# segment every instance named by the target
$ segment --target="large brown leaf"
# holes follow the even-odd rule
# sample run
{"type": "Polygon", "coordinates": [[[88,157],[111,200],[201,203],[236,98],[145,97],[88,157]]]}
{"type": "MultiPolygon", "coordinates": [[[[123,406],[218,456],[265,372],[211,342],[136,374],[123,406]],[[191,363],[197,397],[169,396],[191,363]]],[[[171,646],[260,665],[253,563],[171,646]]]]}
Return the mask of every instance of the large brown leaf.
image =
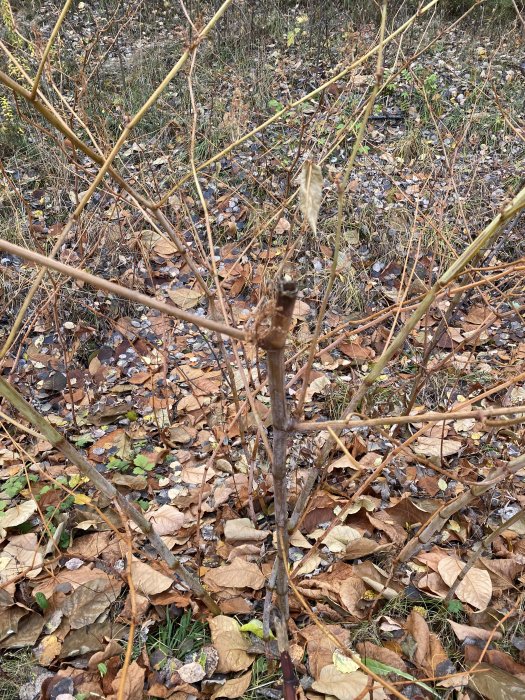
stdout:
{"type": "MultiPolygon", "coordinates": [[[[139,666],[137,662],[133,661],[129,666],[125,673],[123,700],[141,700],[144,696],[144,683],[145,669],[139,666]]],[[[117,700],[119,688],[122,676],[122,668],[117,674],[112,683],[112,688],[115,694],[109,695],[107,700],[117,700]]]]}
{"type": "Polygon", "coordinates": [[[166,576],[151,566],[133,557],[131,567],[131,573],[133,582],[137,591],[142,593],[147,596],[160,593],[168,589],[173,583],[172,579],[166,576]]]}
{"type": "Polygon", "coordinates": [[[217,592],[225,588],[250,588],[255,590],[259,590],[264,586],[265,578],[256,564],[248,562],[238,557],[233,560],[231,564],[212,569],[207,572],[204,577],[204,582],[212,591],[217,592]]]}
{"type": "MultiPolygon", "coordinates": [[[[337,647],[325,634],[323,630],[313,624],[304,628],[299,631],[300,636],[304,638],[307,643],[308,663],[311,675],[318,679],[322,668],[332,663],[333,654],[337,647]]],[[[330,627],[330,631],[340,642],[340,647],[344,648],[348,644],[349,636],[349,631],[339,626],[335,625],[330,627]]]]}
{"type": "Polygon", "coordinates": [[[360,671],[355,671],[351,673],[344,673],[338,670],[335,665],[331,664],[322,668],[318,679],[312,685],[312,689],[319,693],[336,697],[340,700],[355,700],[363,697],[363,694],[368,684],[368,676],[364,673],[360,671]]]}
{"type": "Polygon", "coordinates": [[[416,611],[412,610],[407,620],[405,627],[417,644],[412,659],[416,666],[423,668],[427,661],[430,644],[430,634],[428,625],[424,618],[416,611]]]}
{"type": "Polygon", "coordinates": [[[247,673],[233,679],[227,680],[221,688],[215,691],[211,697],[211,700],[215,700],[215,698],[238,698],[244,695],[245,692],[250,685],[252,675],[252,671],[250,669],[247,673]]]}
{"type": "Polygon", "coordinates": [[[470,677],[468,685],[480,695],[487,700],[525,700],[525,683],[521,680],[511,675],[500,669],[484,664],[480,664],[476,669],[480,672],[474,674],[470,677]]]}
{"type": "Polygon", "coordinates": [[[64,615],[68,617],[72,629],[79,629],[95,622],[110,606],[117,599],[123,584],[117,579],[112,578],[100,571],[100,577],[87,582],[73,591],[67,598],[63,606],[64,615]]]}
{"type": "Polygon", "coordinates": [[[224,673],[242,671],[248,668],[253,663],[253,657],[247,654],[247,651],[250,647],[250,641],[241,633],[239,623],[234,619],[224,615],[220,615],[210,620],[210,627],[212,642],[219,655],[219,662],[217,668],[217,672],[224,673]]]}
{"type": "Polygon", "coordinates": [[[271,533],[268,531],[257,530],[252,522],[249,518],[240,518],[228,520],[224,523],[224,534],[227,542],[250,541],[261,542],[271,533]]]}
{"type": "MultiPolygon", "coordinates": [[[[492,584],[489,572],[478,568],[472,567],[466,574],[456,590],[456,595],[458,599],[471,605],[478,610],[484,610],[490,602],[492,595],[492,584]]],[[[447,586],[452,587],[461,572],[463,571],[465,564],[459,560],[453,557],[447,557],[440,560],[438,566],[438,572],[447,586]]]]}
{"type": "Polygon", "coordinates": [[[0,647],[5,649],[20,648],[26,646],[33,646],[37,640],[44,625],[44,618],[40,615],[36,613],[30,613],[21,620],[18,625],[18,629],[16,633],[8,636],[0,642],[0,647]]]}

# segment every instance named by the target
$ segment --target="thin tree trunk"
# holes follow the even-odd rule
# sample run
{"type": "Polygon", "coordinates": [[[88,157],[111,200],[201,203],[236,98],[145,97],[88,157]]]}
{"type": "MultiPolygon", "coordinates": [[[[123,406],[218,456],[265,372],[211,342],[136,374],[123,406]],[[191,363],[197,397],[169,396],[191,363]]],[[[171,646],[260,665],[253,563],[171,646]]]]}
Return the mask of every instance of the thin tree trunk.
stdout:
{"type": "Polygon", "coordinates": [[[287,443],[289,435],[289,423],[285,392],[284,349],[288,332],[292,319],[292,315],[297,293],[296,283],[288,277],[279,281],[275,300],[269,314],[269,326],[264,327],[262,332],[257,339],[258,345],[267,350],[269,388],[271,400],[273,435],[273,465],[274,499],[277,545],[277,564],[275,584],[277,603],[282,619],[285,625],[289,615],[288,598],[288,577],[287,573],[288,561],[288,492],[286,482],[286,469],[287,443]]]}

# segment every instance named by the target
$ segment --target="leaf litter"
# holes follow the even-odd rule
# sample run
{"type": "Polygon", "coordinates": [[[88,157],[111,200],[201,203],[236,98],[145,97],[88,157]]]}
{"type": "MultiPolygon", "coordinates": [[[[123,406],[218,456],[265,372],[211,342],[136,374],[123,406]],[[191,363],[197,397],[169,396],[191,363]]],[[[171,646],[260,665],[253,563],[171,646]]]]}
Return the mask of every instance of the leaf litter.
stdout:
{"type": "MultiPolygon", "coordinates": [[[[142,316],[119,314],[106,335],[73,321],[64,321],[72,357],[84,343],[93,346],[86,366],[64,363],[59,344],[44,320],[31,336],[15,379],[54,425],[69,432],[78,446],[141,508],[159,536],[183,559],[197,562],[203,582],[217,597],[225,614],[207,620],[211,645],[200,639],[196,650],[164,653],[158,662],[144,641],[150,630],[165,628],[166,611],[203,618],[195,602],[154,559],[142,537],[134,531],[135,551],[131,561],[107,503],[46,442],[20,438],[26,459],[7,440],[1,442],[0,646],[5,654],[29,646],[39,666],[52,670],[42,686],[42,697],[97,694],[116,699],[122,675],[121,662],[134,613],[144,653],[132,660],[125,675],[124,698],[197,696],[205,689],[209,697],[243,697],[253,681],[258,629],[239,623],[260,613],[264,587],[271,572],[272,483],[264,464],[255,485],[249,479],[250,466],[239,448],[239,425],[224,429],[234,415],[232,392],[203,339],[192,331],[146,310],[142,316]],[[219,441],[224,447],[213,465],[207,462],[219,441]],[[257,505],[255,522],[247,516],[250,499],[257,505]],[[134,593],[130,591],[125,568],[129,564],[134,593]]],[[[356,474],[372,474],[392,446],[392,435],[362,427],[346,443],[347,453],[332,462],[292,540],[292,560],[297,588],[345,649],[357,650],[365,666],[386,677],[406,680],[428,696],[437,692],[418,678],[443,677],[438,685],[498,698],[522,696],[525,644],[519,612],[512,612],[525,567],[524,530],[505,529],[457,587],[453,600],[446,598],[473,551],[473,540],[498,526],[524,504],[519,489],[500,498],[488,523],[481,500],[449,522],[438,542],[409,560],[401,575],[389,580],[389,557],[448,500],[465,492],[467,482],[486,476],[523,441],[518,429],[490,444],[488,429],[475,416],[426,428],[408,452],[402,450],[360,501],[349,497],[356,474]],[[464,674],[487,641],[491,644],[477,674],[464,674]],[[445,648],[433,628],[462,642],[445,648]],[[372,614],[365,640],[357,631],[372,614]],[[505,609],[512,620],[495,629],[505,609]],[[505,637],[505,650],[495,647],[505,637]]],[[[410,156],[410,143],[396,146],[396,109],[378,114],[366,148],[376,149],[361,178],[351,183],[351,191],[371,208],[384,209],[411,196],[425,212],[447,183],[436,175],[433,194],[426,186],[425,158],[410,156]]],[[[474,303],[450,326],[439,347],[444,354],[462,343],[468,352],[454,359],[462,368],[461,389],[467,397],[497,378],[498,367],[521,367],[525,354],[523,333],[513,316],[497,318],[476,337],[487,317],[487,307],[474,303]]],[[[293,639],[307,698],[358,698],[367,690],[368,676],[347,662],[317,626],[308,623],[297,600],[292,600],[293,639]]],[[[308,418],[335,416],[337,396],[380,354],[386,340],[379,329],[356,336],[347,329],[339,346],[322,353],[306,392],[308,418]]],[[[137,237],[151,249],[152,284],[144,274],[137,284],[159,292],[182,308],[203,310],[205,300],[170,242],[149,230],[137,237]]],[[[387,241],[379,260],[366,240],[366,210],[356,220],[359,255],[342,262],[341,274],[364,268],[370,274],[362,286],[373,311],[398,298],[401,267],[386,254],[396,241],[387,241]]],[[[246,319],[252,298],[246,290],[263,282],[262,258],[279,259],[282,246],[256,247],[238,263],[241,247],[229,242],[219,247],[220,271],[237,319],[246,319]]],[[[306,159],[299,177],[299,209],[314,236],[324,221],[323,195],[331,196],[320,166],[306,159]]],[[[332,251],[329,239],[309,259],[305,294],[295,308],[296,321],[307,338],[322,286],[318,277],[332,251]]],[[[451,112],[461,108],[467,79],[453,47],[446,43],[436,80],[451,83],[438,93],[451,112]]],[[[248,217],[239,202],[237,189],[207,191],[215,222],[241,232],[248,217]]],[[[411,358],[403,356],[397,375],[388,371],[372,406],[378,416],[393,413],[406,386],[403,375],[412,373],[411,358]]],[[[416,414],[432,409],[442,390],[447,408],[463,400],[459,388],[437,387],[427,406],[416,407],[411,433],[420,428],[416,414]]],[[[422,346],[441,318],[430,314],[414,329],[414,346],[422,346]]],[[[432,281],[434,259],[424,252],[419,255],[416,280],[432,281]]],[[[330,333],[349,320],[335,305],[327,316],[325,330],[330,333]]],[[[268,419],[268,393],[261,388],[254,406],[260,420],[268,419]]],[[[413,113],[421,143],[435,141],[438,136],[413,113]]],[[[509,405],[523,403],[524,386],[513,386],[501,400],[509,405]]],[[[283,214],[274,233],[286,239],[293,224],[283,214]]],[[[397,236],[400,206],[389,211],[391,236],[397,236]]],[[[415,91],[409,74],[399,80],[400,93],[415,91]]],[[[135,142],[123,155],[131,165],[142,146],[135,142]]],[[[493,164],[480,144],[480,163],[489,175],[493,164]]],[[[292,68],[296,43],[288,38],[287,67],[292,68]]],[[[309,456],[293,445],[297,465],[308,464],[309,456]]],[[[253,380],[259,376],[256,357],[246,357],[253,380]]],[[[496,208],[504,196],[493,187],[491,197],[496,208]]],[[[229,170],[239,166],[233,159],[223,164],[229,170]]],[[[163,168],[167,161],[159,156],[154,167],[163,168]]],[[[299,492],[305,475],[299,472],[296,488],[299,492]]],[[[389,697],[375,687],[373,698],[389,697]]]]}

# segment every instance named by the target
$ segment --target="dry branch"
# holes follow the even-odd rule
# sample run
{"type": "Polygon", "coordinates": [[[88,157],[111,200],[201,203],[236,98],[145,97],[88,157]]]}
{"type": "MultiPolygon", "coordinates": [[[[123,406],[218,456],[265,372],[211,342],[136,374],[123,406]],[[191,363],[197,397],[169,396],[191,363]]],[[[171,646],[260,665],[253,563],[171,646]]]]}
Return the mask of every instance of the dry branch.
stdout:
{"type": "MultiPolygon", "coordinates": [[[[425,413],[397,416],[390,416],[356,420],[331,420],[319,422],[309,421],[302,421],[294,423],[294,430],[301,432],[315,432],[329,428],[335,429],[406,424],[418,424],[424,422],[431,422],[451,421],[461,419],[470,418],[481,421],[498,416],[525,413],[525,406],[521,405],[488,409],[475,409],[468,411],[430,412],[425,413]]],[[[523,417],[522,422],[525,422],[525,417],[523,417]]]]}
{"type": "Polygon", "coordinates": [[[33,86],[31,92],[30,99],[34,100],[36,96],[41,78],[46,62],[55,40],[60,30],[60,28],[69,10],[73,0],[66,0],[44,50],[40,63],[38,67],[33,86]]]}
{"type": "Polygon", "coordinates": [[[406,561],[429,542],[434,534],[441,531],[450,517],[467,506],[476,498],[487,492],[491,488],[517,472],[525,466],[525,454],[510,461],[503,467],[497,469],[484,480],[472,486],[441,509],[423,526],[418,534],[407,543],[398,557],[399,561],[406,561]]]}
{"type": "Polygon", "coordinates": [[[84,282],[94,287],[164,313],[172,317],[227,336],[241,340],[247,339],[244,331],[210,319],[202,317],[143,294],[91,274],[82,269],[78,269],[6,241],[0,238],[0,248],[12,254],[20,257],[84,282]]]}

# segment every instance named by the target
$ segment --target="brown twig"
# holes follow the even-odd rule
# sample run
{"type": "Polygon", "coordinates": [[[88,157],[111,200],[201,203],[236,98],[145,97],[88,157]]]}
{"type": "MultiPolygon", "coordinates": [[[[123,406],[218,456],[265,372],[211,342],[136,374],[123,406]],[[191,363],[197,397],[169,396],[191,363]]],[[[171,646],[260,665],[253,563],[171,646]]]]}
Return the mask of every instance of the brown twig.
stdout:
{"type": "Polygon", "coordinates": [[[399,561],[406,561],[429,542],[434,534],[441,531],[450,517],[470,504],[473,500],[489,490],[490,488],[521,469],[525,466],[525,454],[510,461],[503,467],[497,469],[483,481],[472,485],[466,490],[431,517],[427,523],[421,528],[419,533],[406,544],[398,557],[399,561]]]}
{"type": "MultiPolygon", "coordinates": [[[[293,427],[298,432],[316,432],[329,428],[334,429],[406,424],[416,424],[424,422],[433,423],[469,418],[481,421],[497,416],[521,413],[525,413],[525,405],[514,406],[489,409],[476,409],[469,411],[457,411],[453,410],[446,412],[432,412],[399,416],[389,416],[357,420],[350,419],[346,420],[310,421],[297,421],[293,427]]],[[[521,421],[517,420],[516,422],[525,422],[525,416],[521,421]]]]}
{"type": "Polygon", "coordinates": [[[246,338],[245,332],[205,317],[201,317],[183,310],[154,298],[91,274],[82,269],[75,268],[4,240],[0,238],[0,248],[20,257],[84,282],[94,287],[160,311],[168,315],[209,330],[242,340],[246,338]]]}

